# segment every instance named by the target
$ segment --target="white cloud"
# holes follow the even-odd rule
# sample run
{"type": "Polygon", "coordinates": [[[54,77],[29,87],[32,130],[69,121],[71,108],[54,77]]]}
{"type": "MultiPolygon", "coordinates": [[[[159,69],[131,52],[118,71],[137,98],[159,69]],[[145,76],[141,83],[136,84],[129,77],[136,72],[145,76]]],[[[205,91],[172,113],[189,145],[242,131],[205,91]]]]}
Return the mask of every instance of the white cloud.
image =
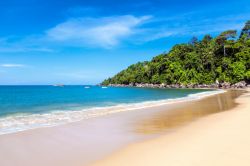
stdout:
{"type": "MultiPolygon", "coordinates": [[[[11,37],[0,38],[0,52],[12,53],[21,52],[40,52],[51,53],[60,51],[60,48],[72,47],[87,48],[87,47],[94,48],[100,48],[109,49],[124,43],[133,44],[142,44],[148,42],[175,36],[175,37],[197,35],[202,35],[210,33],[212,34],[216,34],[228,29],[235,29],[240,30],[244,23],[250,15],[250,13],[226,15],[222,17],[210,17],[209,13],[204,17],[203,11],[186,13],[175,16],[154,16],[154,17],[146,15],[145,16],[123,15],[104,17],[73,17],[46,30],[38,34],[29,35],[25,37],[11,37]]],[[[75,8],[75,12],[83,12],[93,9],[83,8],[75,8]]]]}
{"type": "Polygon", "coordinates": [[[53,41],[62,42],[79,45],[84,46],[92,46],[99,47],[110,48],[119,44],[124,38],[132,35],[137,33],[138,29],[137,28],[151,18],[151,16],[147,16],[137,17],[130,15],[126,15],[122,16],[105,17],[99,18],[72,18],[67,21],[62,23],[47,31],[47,38],[53,41]]]}
{"type": "Polygon", "coordinates": [[[1,67],[10,68],[16,68],[27,67],[25,65],[21,64],[0,64],[1,67]]]}

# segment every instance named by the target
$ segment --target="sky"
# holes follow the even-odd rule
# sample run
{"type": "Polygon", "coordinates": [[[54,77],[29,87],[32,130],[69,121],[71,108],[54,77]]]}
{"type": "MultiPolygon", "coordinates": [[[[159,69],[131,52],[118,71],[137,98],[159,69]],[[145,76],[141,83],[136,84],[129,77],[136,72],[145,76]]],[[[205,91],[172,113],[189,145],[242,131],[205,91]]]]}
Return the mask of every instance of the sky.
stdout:
{"type": "Polygon", "coordinates": [[[239,32],[246,21],[250,19],[250,5],[249,0],[187,0],[90,0],[0,0],[0,85],[32,85],[67,84],[77,85],[88,84],[98,84],[104,79],[112,76],[123,69],[136,62],[149,60],[156,55],[169,51],[173,45],[188,42],[194,35],[200,39],[207,34],[214,36],[225,30],[234,29],[239,32]]]}

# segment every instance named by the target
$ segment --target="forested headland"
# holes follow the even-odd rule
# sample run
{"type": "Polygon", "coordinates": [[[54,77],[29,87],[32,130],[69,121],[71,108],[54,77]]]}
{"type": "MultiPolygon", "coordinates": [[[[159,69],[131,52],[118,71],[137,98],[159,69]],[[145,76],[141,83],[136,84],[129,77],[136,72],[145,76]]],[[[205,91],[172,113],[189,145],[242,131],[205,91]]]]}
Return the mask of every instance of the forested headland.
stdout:
{"type": "Polygon", "coordinates": [[[168,53],[164,53],[154,57],[151,61],[139,62],[130,66],[126,69],[120,72],[113,77],[107,79],[102,82],[103,85],[116,84],[121,84],[125,85],[138,83],[141,84],[179,84],[183,85],[192,84],[212,84],[216,82],[222,83],[226,82],[232,84],[242,81],[249,82],[250,80],[250,20],[245,23],[240,33],[235,30],[227,30],[215,37],[206,34],[200,41],[197,37],[193,37],[188,43],[175,45],[168,53]]]}

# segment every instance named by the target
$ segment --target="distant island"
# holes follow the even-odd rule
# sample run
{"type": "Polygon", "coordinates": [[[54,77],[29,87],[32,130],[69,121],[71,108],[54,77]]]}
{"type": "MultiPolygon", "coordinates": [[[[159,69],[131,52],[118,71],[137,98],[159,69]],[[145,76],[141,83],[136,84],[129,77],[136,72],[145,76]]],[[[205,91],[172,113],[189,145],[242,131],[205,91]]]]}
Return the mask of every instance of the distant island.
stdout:
{"type": "Polygon", "coordinates": [[[175,45],[168,53],[161,54],[155,57],[150,61],[140,62],[132,65],[117,74],[113,77],[105,80],[101,83],[102,85],[121,86],[139,86],[176,87],[223,87],[227,88],[232,87],[243,87],[248,85],[250,81],[250,20],[245,23],[245,25],[238,36],[236,30],[228,30],[223,32],[215,38],[209,35],[205,35],[201,41],[197,37],[193,37],[188,43],[175,45]]]}

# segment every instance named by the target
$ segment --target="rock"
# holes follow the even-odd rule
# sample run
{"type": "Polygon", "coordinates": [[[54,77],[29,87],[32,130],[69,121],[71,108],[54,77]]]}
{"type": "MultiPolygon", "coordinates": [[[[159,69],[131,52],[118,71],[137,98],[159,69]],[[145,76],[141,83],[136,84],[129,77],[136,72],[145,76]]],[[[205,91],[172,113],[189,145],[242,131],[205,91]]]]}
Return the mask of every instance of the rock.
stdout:
{"type": "Polygon", "coordinates": [[[209,87],[207,88],[219,88],[219,84],[211,84],[207,86],[209,87]]]}
{"type": "Polygon", "coordinates": [[[219,86],[219,88],[226,89],[230,88],[231,86],[231,84],[227,82],[223,82],[225,83],[220,83],[219,86]]]}
{"type": "Polygon", "coordinates": [[[193,85],[191,84],[187,84],[187,86],[185,87],[189,88],[193,88],[193,85]]]}
{"type": "Polygon", "coordinates": [[[182,84],[181,83],[180,88],[186,88],[186,86],[182,84]]]}
{"type": "Polygon", "coordinates": [[[244,81],[242,81],[232,85],[233,84],[227,83],[229,82],[220,83],[217,81],[213,84],[186,84],[188,85],[180,84],[164,84],[166,83],[158,84],[142,83],[138,83],[120,84],[110,84],[107,86],[120,87],[133,87],[150,88],[215,88],[213,89],[220,88],[224,89],[233,88],[241,88],[250,87],[250,84],[248,84],[244,81]]]}
{"type": "Polygon", "coordinates": [[[160,84],[159,88],[160,87],[161,88],[165,88],[166,85],[164,83],[160,84]]]}
{"type": "Polygon", "coordinates": [[[239,82],[235,84],[232,85],[233,88],[245,88],[247,85],[248,84],[244,81],[240,81],[242,82],[239,82]]]}
{"type": "Polygon", "coordinates": [[[131,87],[135,86],[135,83],[129,83],[129,87],[130,85],[131,87]]]}

